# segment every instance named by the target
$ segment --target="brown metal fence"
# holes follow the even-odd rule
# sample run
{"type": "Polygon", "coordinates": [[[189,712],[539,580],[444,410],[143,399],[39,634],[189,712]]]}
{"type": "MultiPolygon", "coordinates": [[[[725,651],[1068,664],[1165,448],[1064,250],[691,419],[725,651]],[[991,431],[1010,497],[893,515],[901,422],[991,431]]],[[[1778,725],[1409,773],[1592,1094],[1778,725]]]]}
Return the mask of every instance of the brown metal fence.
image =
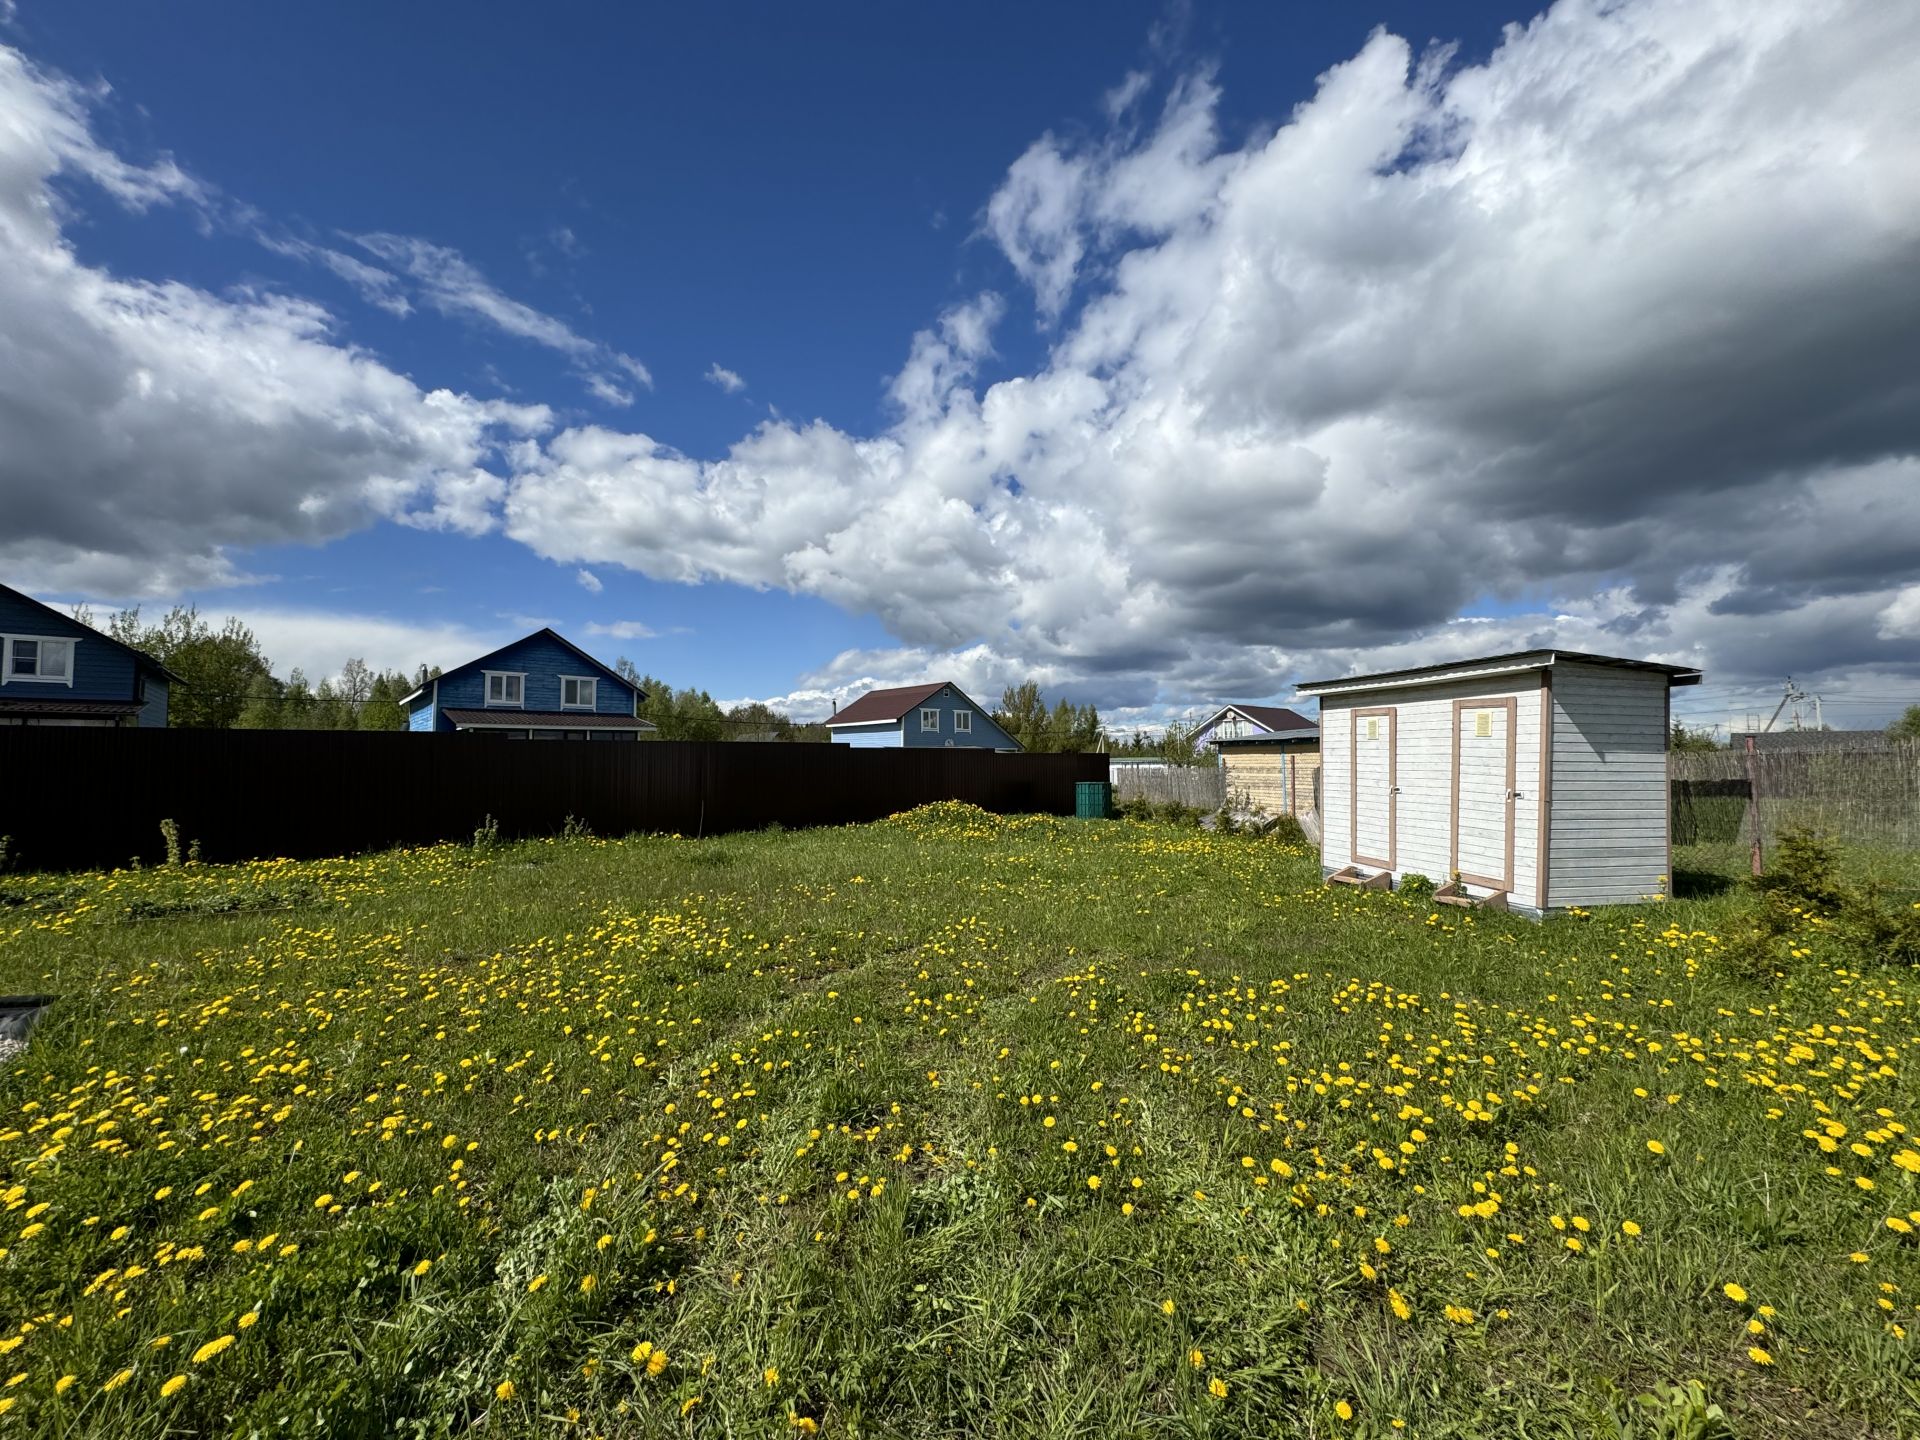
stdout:
{"type": "Polygon", "coordinates": [[[795,827],[862,822],[937,800],[962,800],[1002,813],[1074,814],[1076,781],[1108,778],[1105,754],[1008,754],[952,749],[869,750],[831,744],[511,742],[470,736],[393,733],[18,728],[0,730],[0,835],[10,836],[14,863],[33,869],[108,867],[162,856],[161,820],[175,821],[182,845],[198,840],[203,859],[314,858],[393,846],[469,838],[491,816],[502,838],[556,833],[570,816],[602,836],[647,832],[713,834],[778,824],[795,827]]]}

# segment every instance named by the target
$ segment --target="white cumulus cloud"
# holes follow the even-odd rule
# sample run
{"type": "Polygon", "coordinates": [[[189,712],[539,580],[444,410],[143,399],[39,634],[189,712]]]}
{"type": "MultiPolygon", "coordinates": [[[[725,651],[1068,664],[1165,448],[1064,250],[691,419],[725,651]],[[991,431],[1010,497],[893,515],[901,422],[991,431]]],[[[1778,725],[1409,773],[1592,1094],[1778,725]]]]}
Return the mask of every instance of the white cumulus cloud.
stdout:
{"type": "Polygon", "coordinates": [[[705,373],[704,378],[728,394],[736,394],[744,390],[747,382],[736,372],[714,362],[705,373]]]}

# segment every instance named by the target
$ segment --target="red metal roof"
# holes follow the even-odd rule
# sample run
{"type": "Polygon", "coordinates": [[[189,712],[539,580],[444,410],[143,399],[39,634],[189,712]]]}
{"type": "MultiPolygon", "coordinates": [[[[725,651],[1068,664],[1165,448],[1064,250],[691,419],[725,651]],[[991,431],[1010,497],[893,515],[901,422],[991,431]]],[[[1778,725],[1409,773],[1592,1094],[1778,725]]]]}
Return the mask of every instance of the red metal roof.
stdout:
{"type": "Polygon", "coordinates": [[[649,731],[656,728],[652,723],[629,715],[606,714],[578,711],[541,712],[495,707],[482,709],[447,708],[442,712],[458,728],[608,729],[649,731]]]}
{"type": "Polygon", "coordinates": [[[948,682],[938,682],[925,685],[872,690],[826,720],[827,727],[868,723],[881,723],[899,720],[927,699],[946,688],[948,682]]]}

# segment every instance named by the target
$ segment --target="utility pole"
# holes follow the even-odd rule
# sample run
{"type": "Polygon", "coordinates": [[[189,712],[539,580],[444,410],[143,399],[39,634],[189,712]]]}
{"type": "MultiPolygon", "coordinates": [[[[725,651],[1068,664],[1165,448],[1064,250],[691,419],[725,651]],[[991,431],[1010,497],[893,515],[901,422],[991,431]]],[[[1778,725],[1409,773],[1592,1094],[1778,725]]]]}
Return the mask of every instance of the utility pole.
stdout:
{"type": "Polygon", "coordinates": [[[1796,688],[1790,675],[1786,679],[1782,697],[1775,710],[1762,728],[1762,733],[1770,732],[1789,703],[1796,703],[1808,699],[1807,695],[1796,688]]]}

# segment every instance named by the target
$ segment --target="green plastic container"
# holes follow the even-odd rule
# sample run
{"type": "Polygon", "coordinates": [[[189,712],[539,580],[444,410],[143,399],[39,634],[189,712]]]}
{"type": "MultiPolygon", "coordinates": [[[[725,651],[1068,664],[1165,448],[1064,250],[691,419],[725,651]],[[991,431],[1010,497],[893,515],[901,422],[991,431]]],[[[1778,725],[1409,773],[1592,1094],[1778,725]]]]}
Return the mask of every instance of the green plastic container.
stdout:
{"type": "Polygon", "coordinates": [[[1076,781],[1076,802],[1075,817],[1079,819],[1106,819],[1112,816],[1112,789],[1110,781],[1076,781]]]}

